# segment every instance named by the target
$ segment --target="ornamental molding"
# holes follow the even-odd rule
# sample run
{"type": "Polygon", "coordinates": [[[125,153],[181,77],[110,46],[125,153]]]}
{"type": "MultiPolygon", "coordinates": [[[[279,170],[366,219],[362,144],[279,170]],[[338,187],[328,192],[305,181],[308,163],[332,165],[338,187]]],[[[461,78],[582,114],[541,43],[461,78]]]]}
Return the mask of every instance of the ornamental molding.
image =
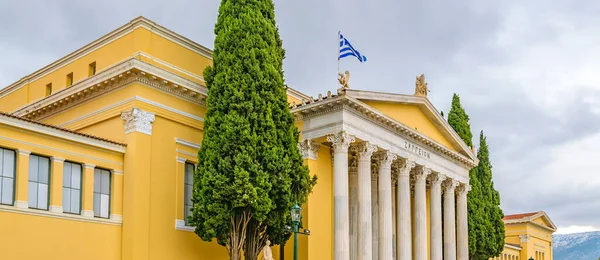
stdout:
{"type": "Polygon", "coordinates": [[[93,76],[78,82],[69,88],[63,89],[54,94],[20,108],[12,114],[34,120],[42,120],[51,116],[98,97],[128,86],[134,83],[138,83],[193,103],[204,106],[208,91],[205,87],[199,84],[175,74],[149,64],[132,57],[109,68],[104,70],[93,76]]]}
{"type": "Polygon", "coordinates": [[[134,132],[138,132],[149,135],[152,135],[152,125],[155,120],[155,116],[154,113],[147,112],[140,109],[134,107],[131,111],[123,112],[122,111],[121,118],[124,122],[125,134],[128,134],[134,132]]]}
{"type": "Polygon", "coordinates": [[[520,241],[521,242],[525,243],[529,242],[529,241],[531,237],[529,234],[521,234],[523,235],[519,235],[520,241]]]}
{"type": "Polygon", "coordinates": [[[435,151],[441,156],[446,157],[451,160],[459,162],[470,169],[478,164],[478,160],[473,160],[459,153],[449,149],[426,136],[378,111],[373,109],[364,103],[353,97],[343,94],[338,96],[334,95],[329,95],[325,98],[321,97],[313,100],[303,100],[301,105],[292,104],[291,111],[295,116],[297,121],[301,121],[321,115],[343,109],[347,110],[356,114],[367,120],[373,122],[377,125],[401,136],[407,139],[423,145],[435,151]]]}
{"type": "Polygon", "coordinates": [[[298,147],[304,159],[317,160],[318,158],[318,152],[322,146],[318,143],[310,140],[304,140],[298,143],[298,147]]]}

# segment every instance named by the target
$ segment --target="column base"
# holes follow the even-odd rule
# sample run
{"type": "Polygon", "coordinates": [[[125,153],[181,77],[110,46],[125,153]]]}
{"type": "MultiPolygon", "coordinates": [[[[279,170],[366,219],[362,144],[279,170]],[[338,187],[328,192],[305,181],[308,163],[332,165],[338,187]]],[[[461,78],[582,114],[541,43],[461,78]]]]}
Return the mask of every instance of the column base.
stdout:
{"type": "Polygon", "coordinates": [[[59,213],[63,213],[63,208],[62,206],[52,205],[51,205],[49,209],[50,212],[59,213]]]}
{"type": "Polygon", "coordinates": [[[83,210],[82,212],[82,216],[87,217],[89,217],[93,218],[94,216],[94,212],[91,210],[83,210]]]}
{"type": "Polygon", "coordinates": [[[19,200],[15,201],[15,207],[24,209],[28,209],[28,202],[26,201],[22,201],[19,200]]]}

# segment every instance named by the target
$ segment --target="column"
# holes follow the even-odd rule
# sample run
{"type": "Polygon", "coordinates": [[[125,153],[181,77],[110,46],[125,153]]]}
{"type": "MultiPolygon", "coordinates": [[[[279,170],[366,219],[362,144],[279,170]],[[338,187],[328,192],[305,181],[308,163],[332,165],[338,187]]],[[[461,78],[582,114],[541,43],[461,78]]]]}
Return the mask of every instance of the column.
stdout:
{"type": "MultiPolygon", "coordinates": [[[[126,149],[123,172],[128,175],[123,177],[123,186],[128,188],[123,190],[123,205],[122,252],[121,259],[140,260],[149,258],[150,245],[148,239],[139,239],[149,237],[150,221],[148,214],[150,211],[150,180],[153,173],[152,160],[153,147],[152,138],[152,134],[155,118],[155,114],[134,107],[133,109],[122,113],[121,118],[124,124],[126,149]]],[[[179,201],[176,203],[183,203],[179,201]]]]}
{"type": "Polygon", "coordinates": [[[348,200],[348,151],[349,145],[355,141],[355,138],[343,131],[337,134],[327,136],[327,141],[332,143],[332,147],[334,151],[334,235],[334,260],[349,260],[349,223],[348,200]]]}
{"type": "Polygon", "coordinates": [[[427,220],[426,197],[426,182],[427,178],[431,172],[430,168],[420,167],[415,174],[415,187],[414,226],[414,238],[413,240],[415,244],[414,260],[428,260],[427,245],[427,220]]]}
{"type": "Polygon", "coordinates": [[[409,173],[415,166],[414,161],[406,159],[398,173],[397,209],[396,207],[398,220],[397,223],[397,250],[398,260],[412,260],[411,217],[411,202],[410,179],[409,173]]]}
{"type": "Polygon", "coordinates": [[[458,183],[458,182],[454,180],[449,179],[444,182],[444,224],[443,222],[444,229],[444,260],[456,260],[456,244],[455,221],[455,189],[458,183]]]}
{"type": "Polygon", "coordinates": [[[358,168],[357,164],[358,164],[356,156],[350,155],[350,159],[348,172],[349,192],[349,222],[350,244],[350,260],[358,260],[358,247],[359,246],[358,239],[358,168]]]}
{"type": "MultiPolygon", "coordinates": [[[[377,151],[377,147],[367,142],[363,142],[358,147],[358,207],[358,260],[372,260],[372,256],[373,252],[372,247],[372,237],[371,186],[371,157],[374,152],[377,151]]],[[[391,205],[391,199],[390,201],[390,207],[391,205]]]]}
{"type": "Polygon", "coordinates": [[[431,216],[430,225],[430,234],[431,260],[443,260],[443,255],[442,224],[442,216],[441,212],[442,208],[441,201],[441,184],[446,178],[445,176],[439,173],[431,174],[430,183],[431,187],[430,190],[430,212],[431,216]]]}
{"type": "Polygon", "coordinates": [[[391,172],[391,164],[397,158],[396,155],[389,151],[381,153],[379,164],[379,184],[378,188],[379,204],[379,223],[378,227],[379,231],[379,260],[391,260],[393,255],[392,246],[393,241],[392,238],[392,211],[391,172]]]}
{"type": "Polygon", "coordinates": [[[378,205],[378,178],[377,171],[376,167],[372,167],[371,172],[371,189],[372,211],[372,223],[373,227],[372,232],[372,237],[373,241],[372,246],[372,252],[373,252],[372,256],[373,260],[378,260],[378,236],[379,232],[378,227],[379,222],[378,213],[379,208],[378,205]]]}
{"type": "Polygon", "coordinates": [[[391,189],[392,195],[392,246],[392,252],[393,258],[391,259],[396,259],[397,257],[397,235],[396,233],[397,229],[396,224],[397,226],[397,201],[396,188],[398,180],[397,178],[398,174],[396,172],[394,168],[398,169],[397,168],[396,166],[395,168],[393,163],[392,166],[392,185],[391,189]]]}
{"type": "Polygon", "coordinates": [[[65,159],[56,157],[52,157],[51,173],[50,178],[50,204],[49,211],[59,213],[63,213],[62,201],[63,173],[63,166],[65,159]]]}
{"type": "Polygon", "coordinates": [[[86,163],[84,166],[83,174],[82,187],[82,216],[89,217],[94,217],[93,197],[94,187],[94,173],[95,165],[86,163]]]}
{"type": "Polygon", "coordinates": [[[19,208],[28,209],[28,182],[29,176],[28,178],[29,168],[29,156],[31,152],[29,151],[18,149],[17,161],[16,174],[15,178],[16,184],[16,191],[15,206],[19,208]]]}
{"type": "Polygon", "coordinates": [[[457,218],[457,260],[469,260],[468,245],[468,219],[467,198],[467,194],[471,189],[470,185],[466,184],[461,184],[457,189],[456,210],[457,218]]]}
{"type": "Polygon", "coordinates": [[[110,219],[118,221],[122,221],[123,207],[123,191],[124,175],[122,171],[118,170],[112,170],[112,189],[111,200],[110,219]]]}

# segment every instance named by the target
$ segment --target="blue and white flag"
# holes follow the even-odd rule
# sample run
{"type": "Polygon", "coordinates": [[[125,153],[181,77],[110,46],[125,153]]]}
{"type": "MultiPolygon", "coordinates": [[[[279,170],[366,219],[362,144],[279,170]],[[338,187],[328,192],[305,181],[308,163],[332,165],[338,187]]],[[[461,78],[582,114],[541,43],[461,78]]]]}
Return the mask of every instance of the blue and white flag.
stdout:
{"type": "Polygon", "coordinates": [[[350,43],[340,32],[339,37],[340,42],[339,49],[339,58],[337,59],[341,59],[349,56],[353,56],[357,58],[360,62],[365,62],[367,61],[367,57],[360,54],[350,43]]]}

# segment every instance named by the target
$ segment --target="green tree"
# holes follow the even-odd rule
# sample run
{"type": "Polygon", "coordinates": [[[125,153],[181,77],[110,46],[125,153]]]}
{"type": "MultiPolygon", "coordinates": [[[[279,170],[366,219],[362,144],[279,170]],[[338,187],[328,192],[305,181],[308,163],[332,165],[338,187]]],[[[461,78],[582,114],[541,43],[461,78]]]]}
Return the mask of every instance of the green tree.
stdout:
{"type": "Polygon", "coordinates": [[[484,213],[478,219],[480,223],[472,226],[469,231],[474,232],[477,236],[470,251],[471,259],[482,260],[497,256],[502,252],[504,247],[505,233],[503,218],[504,214],[500,207],[500,196],[499,191],[495,190],[492,178],[492,166],[489,155],[489,149],[483,131],[480,131],[480,137],[479,150],[477,156],[479,160],[479,164],[476,168],[475,180],[471,179],[471,183],[477,182],[477,187],[478,191],[472,195],[479,197],[472,199],[478,202],[478,213],[484,213]]]}
{"type": "Polygon", "coordinates": [[[472,135],[470,127],[469,118],[465,111],[462,107],[460,101],[460,97],[455,93],[453,96],[452,101],[451,108],[448,114],[448,122],[462,139],[469,147],[473,147],[472,140],[472,135]]]}
{"type": "Polygon", "coordinates": [[[283,80],[282,61],[285,55],[275,21],[274,6],[271,0],[222,0],[214,30],[216,35],[213,54],[213,66],[205,68],[204,75],[209,90],[202,145],[198,154],[199,162],[194,177],[193,207],[189,222],[197,227],[195,233],[207,242],[216,239],[219,244],[226,247],[231,259],[241,259],[242,249],[247,260],[255,259],[269,238],[273,244],[284,244],[289,237],[285,230],[285,225],[290,223],[289,209],[296,203],[304,203],[316,182],[316,178],[310,176],[297,147],[299,135],[290,112],[283,80]]]}
{"type": "MultiPolygon", "coordinates": [[[[504,216],[500,207],[500,193],[494,189],[492,178],[492,166],[489,157],[489,149],[487,145],[487,141],[482,131],[480,134],[480,146],[477,156],[479,163],[475,168],[471,169],[469,173],[471,189],[467,196],[469,239],[469,258],[473,260],[485,260],[499,255],[503,249],[505,236],[503,218],[504,216]]],[[[451,110],[448,114],[448,122],[468,146],[472,146],[472,135],[469,121],[469,117],[462,106],[458,94],[453,95],[451,110]]]]}

